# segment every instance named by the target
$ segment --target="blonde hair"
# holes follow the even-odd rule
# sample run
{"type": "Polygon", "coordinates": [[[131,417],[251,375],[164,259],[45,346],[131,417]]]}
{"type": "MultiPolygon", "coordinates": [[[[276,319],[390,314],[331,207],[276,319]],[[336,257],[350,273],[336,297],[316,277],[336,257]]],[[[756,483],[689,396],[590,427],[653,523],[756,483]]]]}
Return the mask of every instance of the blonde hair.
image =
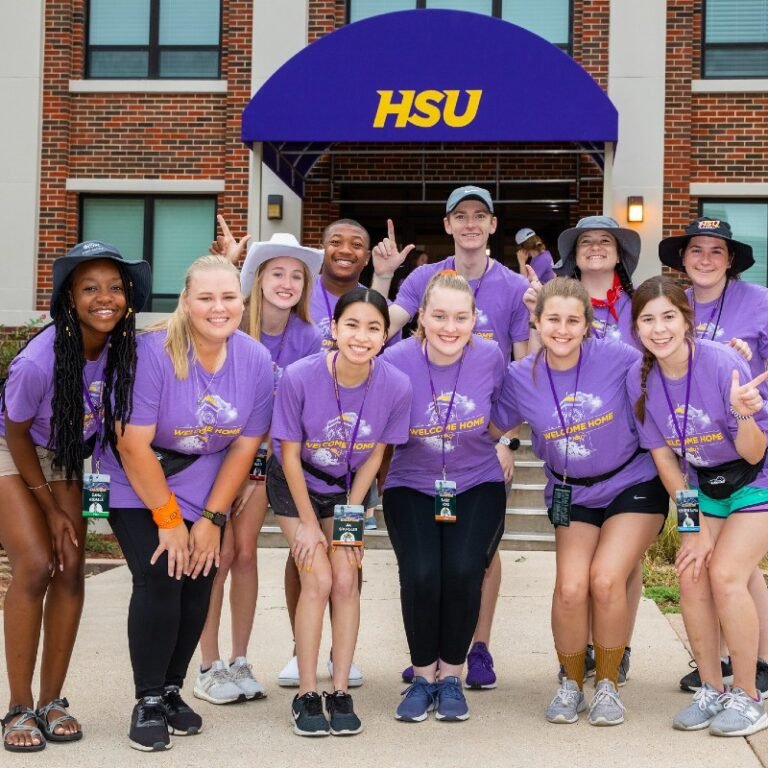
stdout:
{"type": "Polygon", "coordinates": [[[209,272],[215,270],[224,270],[232,273],[239,283],[239,273],[236,267],[227,260],[219,256],[213,255],[207,255],[198,258],[190,264],[185,274],[184,287],[181,292],[175,309],[169,317],[148,326],[145,331],[166,330],[167,334],[164,347],[171,360],[177,380],[185,380],[189,374],[190,362],[194,362],[197,357],[191,329],[187,313],[184,306],[184,300],[188,293],[193,275],[198,272],[209,272]]]}
{"type": "MultiPolygon", "coordinates": [[[[263,293],[262,286],[264,274],[268,264],[274,259],[269,259],[261,264],[256,273],[250,295],[247,300],[249,305],[248,314],[247,332],[256,340],[261,341],[261,328],[263,317],[263,293]]],[[[310,311],[310,298],[312,287],[312,275],[308,266],[296,258],[302,265],[304,280],[304,284],[299,302],[289,310],[296,314],[299,319],[307,323],[311,322],[310,311]]]]}
{"type": "Polygon", "coordinates": [[[431,293],[436,288],[444,288],[454,290],[465,293],[470,297],[472,315],[476,315],[476,306],[474,293],[467,280],[454,270],[447,269],[434,274],[427,285],[422,298],[419,312],[417,328],[413,335],[423,341],[425,338],[425,333],[421,315],[425,312],[428,305],[431,293]]]}

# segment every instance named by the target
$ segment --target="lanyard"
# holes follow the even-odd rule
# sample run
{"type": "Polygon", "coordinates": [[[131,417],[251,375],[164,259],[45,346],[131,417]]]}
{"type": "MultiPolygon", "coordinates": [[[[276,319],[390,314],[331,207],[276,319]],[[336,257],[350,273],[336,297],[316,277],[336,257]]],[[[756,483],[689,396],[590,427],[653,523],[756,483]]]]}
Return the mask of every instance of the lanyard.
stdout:
{"type": "Polygon", "coordinates": [[[682,431],[678,422],[674,407],[669,393],[663,373],[659,371],[660,377],[672,419],[674,427],[680,441],[682,470],[686,486],[688,488],[688,465],[686,457],[686,442],[688,414],[690,399],[690,393],[692,373],[692,362],[693,352],[690,341],[687,348],[689,352],[686,379],[686,391],[684,407],[682,431]]]}
{"type": "MultiPolygon", "coordinates": [[[[490,257],[486,255],[486,263],[485,268],[482,274],[479,279],[477,284],[474,289],[474,297],[476,302],[484,277],[490,269],[490,257]]],[[[452,266],[449,268],[456,271],[455,260],[455,255],[452,259],[452,266]]]]}
{"type": "Polygon", "coordinates": [[[274,380],[273,395],[275,394],[278,382],[279,362],[282,353],[287,332],[293,318],[293,313],[290,313],[285,326],[281,334],[275,356],[273,360],[273,368],[274,380]]]}
{"type": "MultiPolygon", "coordinates": [[[[726,281],[723,291],[712,309],[708,320],[699,338],[706,338],[706,331],[712,321],[715,317],[715,313],[717,312],[717,319],[715,323],[711,338],[714,342],[719,324],[724,304],[725,294],[728,285],[728,281],[726,281]]],[[[693,305],[694,321],[696,314],[696,303],[693,289],[691,289],[691,300],[693,305]]]]}
{"type": "Polygon", "coordinates": [[[328,293],[323,283],[322,276],[320,276],[319,283],[321,288],[327,311],[329,325],[328,326],[328,339],[331,339],[331,326],[333,319],[333,312],[331,308],[328,293]]]}
{"type": "Polygon", "coordinates": [[[563,484],[567,483],[567,468],[569,452],[569,431],[573,425],[574,415],[576,408],[576,402],[578,395],[578,386],[582,357],[582,350],[580,347],[578,360],[576,368],[576,375],[574,388],[573,403],[570,414],[569,424],[566,426],[559,399],[556,392],[552,375],[548,362],[546,354],[544,360],[550,386],[561,426],[565,435],[565,452],[563,473],[563,484]]]}
{"type": "Polygon", "coordinates": [[[83,374],[83,393],[94,419],[96,430],[96,439],[93,452],[95,473],[100,475],[100,466],[99,441],[102,429],[102,412],[103,388],[104,384],[102,378],[102,386],[100,396],[96,404],[92,399],[90,393],[90,386],[93,382],[87,383],[83,374]]]}
{"type": "MultiPolygon", "coordinates": [[[[362,420],[363,410],[370,385],[373,371],[373,361],[369,361],[369,373],[367,379],[362,401],[358,412],[354,428],[352,430],[346,457],[346,483],[347,503],[349,503],[349,497],[351,489],[352,480],[351,475],[351,462],[354,445],[362,420]]],[[[345,435],[345,444],[346,442],[346,427],[344,419],[336,368],[336,363],[339,353],[337,350],[332,359],[332,373],[334,392],[338,408],[340,420],[340,426],[345,435]]]]}
{"type": "MultiPolygon", "coordinates": [[[[446,481],[445,435],[453,407],[459,379],[467,347],[465,346],[462,352],[448,408],[446,413],[445,420],[442,425],[440,436],[441,440],[442,462],[442,479],[446,481]]],[[[427,346],[427,342],[424,343],[424,353],[436,417],[439,423],[440,413],[439,406],[436,392],[431,374],[431,367],[428,355],[427,346]]]]}

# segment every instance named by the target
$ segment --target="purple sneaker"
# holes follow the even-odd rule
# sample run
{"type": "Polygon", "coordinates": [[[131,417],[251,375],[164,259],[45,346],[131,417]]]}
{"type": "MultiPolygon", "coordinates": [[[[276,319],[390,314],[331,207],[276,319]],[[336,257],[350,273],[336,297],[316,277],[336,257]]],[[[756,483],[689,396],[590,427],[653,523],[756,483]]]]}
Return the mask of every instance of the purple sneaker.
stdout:
{"type": "Polygon", "coordinates": [[[491,689],[495,688],[497,684],[496,677],[493,666],[493,659],[484,642],[475,642],[469,652],[467,658],[467,672],[464,686],[468,689],[491,689]]]}
{"type": "Polygon", "coordinates": [[[414,670],[413,666],[409,666],[402,671],[401,675],[403,682],[410,684],[413,682],[414,676],[414,670]]]}

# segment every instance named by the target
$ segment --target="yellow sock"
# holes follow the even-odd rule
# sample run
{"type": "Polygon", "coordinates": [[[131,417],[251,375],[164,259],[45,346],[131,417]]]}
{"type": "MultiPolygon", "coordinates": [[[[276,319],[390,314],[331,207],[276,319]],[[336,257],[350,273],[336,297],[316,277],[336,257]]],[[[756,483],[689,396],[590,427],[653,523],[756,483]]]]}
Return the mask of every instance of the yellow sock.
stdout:
{"type": "Polygon", "coordinates": [[[595,654],[595,669],[597,682],[607,679],[613,682],[614,686],[618,688],[618,670],[625,648],[624,644],[617,647],[607,648],[597,643],[594,644],[595,654]]]}
{"type": "Polygon", "coordinates": [[[557,650],[557,656],[564,670],[567,678],[577,683],[579,689],[583,689],[584,677],[584,665],[586,653],[586,648],[577,653],[567,654],[557,650]]]}

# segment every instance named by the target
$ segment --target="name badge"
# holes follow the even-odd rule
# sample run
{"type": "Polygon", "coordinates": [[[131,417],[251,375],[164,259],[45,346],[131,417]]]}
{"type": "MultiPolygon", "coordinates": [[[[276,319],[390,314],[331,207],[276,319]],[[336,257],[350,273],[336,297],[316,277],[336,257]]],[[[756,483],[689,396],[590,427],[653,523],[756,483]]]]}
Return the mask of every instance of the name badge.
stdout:
{"type": "Polygon", "coordinates": [[[700,513],[699,506],[698,489],[676,490],[677,520],[677,529],[679,533],[700,532],[700,513]]]}
{"type": "Polygon", "coordinates": [[[268,446],[268,443],[262,443],[257,452],[249,474],[249,479],[259,481],[266,481],[266,473],[268,446]]]}
{"type": "Polygon", "coordinates": [[[457,493],[455,481],[447,480],[435,480],[435,493],[434,512],[435,520],[441,523],[455,523],[457,519],[457,502],[456,497],[457,493]]]}
{"type": "Polygon", "coordinates": [[[86,518],[109,518],[109,494],[110,476],[105,474],[86,474],[83,479],[82,504],[82,516],[86,518]]]}
{"type": "Polygon", "coordinates": [[[555,484],[553,488],[552,509],[552,522],[555,527],[561,526],[566,527],[570,527],[572,487],[566,484],[555,484]]]}
{"type": "Polygon", "coordinates": [[[350,546],[363,547],[364,518],[364,505],[340,505],[334,505],[334,512],[332,546],[350,546]]]}

